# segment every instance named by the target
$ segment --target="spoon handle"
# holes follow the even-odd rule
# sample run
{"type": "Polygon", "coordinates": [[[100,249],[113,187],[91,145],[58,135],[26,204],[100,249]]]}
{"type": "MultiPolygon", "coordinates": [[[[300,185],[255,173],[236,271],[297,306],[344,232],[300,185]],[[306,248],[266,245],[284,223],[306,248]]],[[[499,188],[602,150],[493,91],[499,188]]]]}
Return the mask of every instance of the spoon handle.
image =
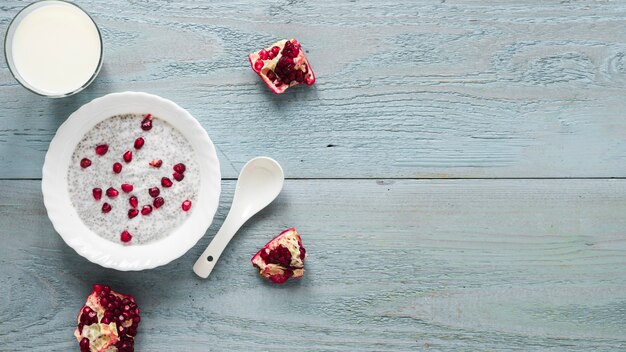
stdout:
{"type": "Polygon", "coordinates": [[[243,223],[240,219],[233,217],[229,213],[221,227],[208,246],[193,266],[193,271],[199,276],[206,279],[210,274],[223,251],[243,223]]]}

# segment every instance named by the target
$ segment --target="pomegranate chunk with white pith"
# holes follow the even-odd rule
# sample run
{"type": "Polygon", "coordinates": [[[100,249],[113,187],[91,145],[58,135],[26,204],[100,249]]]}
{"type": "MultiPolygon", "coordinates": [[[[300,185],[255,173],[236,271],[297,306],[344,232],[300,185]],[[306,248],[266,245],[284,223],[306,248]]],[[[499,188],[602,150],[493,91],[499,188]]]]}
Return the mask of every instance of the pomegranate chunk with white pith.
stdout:
{"type": "Polygon", "coordinates": [[[296,278],[303,276],[304,272],[304,261],[306,257],[306,251],[302,244],[301,239],[295,228],[290,228],[281,233],[265,245],[251,260],[254,266],[260,269],[260,275],[276,283],[283,283],[291,277],[296,278]]]}
{"type": "Polygon", "coordinates": [[[93,292],[87,297],[87,301],[78,314],[78,325],[74,333],[79,345],[81,352],[134,352],[134,341],[141,318],[139,309],[132,296],[119,293],[112,290],[107,286],[96,284],[93,288],[93,292]]]}
{"type": "Polygon", "coordinates": [[[299,43],[296,39],[278,41],[271,46],[250,54],[249,59],[252,69],[262,78],[265,83],[274,93],[279,94],[291,87],[301,84],[313,85],[315,81],[315,76],[311,67],[299,43]]]}

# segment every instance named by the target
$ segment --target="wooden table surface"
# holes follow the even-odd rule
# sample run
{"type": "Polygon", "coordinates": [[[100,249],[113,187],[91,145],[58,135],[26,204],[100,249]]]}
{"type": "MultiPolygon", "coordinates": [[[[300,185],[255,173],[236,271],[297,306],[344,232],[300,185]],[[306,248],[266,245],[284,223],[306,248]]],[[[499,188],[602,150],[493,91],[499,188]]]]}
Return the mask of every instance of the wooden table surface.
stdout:
{"type": "MultiPolygon", "coordinates": [[[[104,38],[104,66],[94,84],[70,99],[51,100],[31,94],[14,81],[3,60],[0,66],[0,351],[78,351],[73,335],[76,314],[93,283],[100,282],[134,295],[143,310],[136,351],[626,351],[626,1],[465,0],[445,1],[318,0],[314,1],[80,0],[79,4],[95,17],[104,38]],[[50,141],[59,125],[82,104],[108,93],[130,90],[144,91],[172,99],[201,121],[217,147],[224,182],[219,211],[205,237],[186,255],[164,267],[142,272],[119,272],[99,267],[78,256],[54,231],[44,209],[40,188],[41,166],[50,141]],[[197,278],[190,267],[223,222],[230,203],[237,174],[245,162],[256,155],[270,155],[283,165],[287,179],[280,198],[241,228],[208,281],[197,278]],[[318,78],[315,86],[294,88],[282,95],[273,95],[250,69],[246,54],[281,38],[296,37],[307,51],[318,78]],[[280,286],[262,280],[248,260],[269,238],[291,225],[298,228],[309,254],[304,278],[280,286]]],[[[0,33],[3,37],[10,20],[28,2],[5,0],[0,5],[0,33]]]]}

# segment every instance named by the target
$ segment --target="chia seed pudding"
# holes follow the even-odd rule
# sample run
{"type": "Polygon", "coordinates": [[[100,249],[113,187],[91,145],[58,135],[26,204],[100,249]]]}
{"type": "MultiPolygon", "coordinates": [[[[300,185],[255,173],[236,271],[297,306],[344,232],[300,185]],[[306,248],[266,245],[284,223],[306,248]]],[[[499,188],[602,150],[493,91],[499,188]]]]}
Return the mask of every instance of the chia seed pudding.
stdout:
{"type": "Polygon", "coordinates": [[[124,114],[111,117],[95,125],[79,142],[73,154],[68,172],[68,185],[70,198],[81,220],[93,231],[100,236],[115,243],[130,244],[146,244],[166,237],[189,217],[200,186],[199,169],[192,146],[176,128],[163,120],[149,114],[124,114]]]}

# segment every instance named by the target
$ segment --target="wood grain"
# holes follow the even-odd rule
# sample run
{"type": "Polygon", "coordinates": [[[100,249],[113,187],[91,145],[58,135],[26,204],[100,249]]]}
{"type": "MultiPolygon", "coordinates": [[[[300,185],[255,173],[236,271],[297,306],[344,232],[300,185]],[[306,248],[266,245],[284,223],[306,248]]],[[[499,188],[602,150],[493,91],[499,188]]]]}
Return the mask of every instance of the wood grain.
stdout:
{"type": "MultiPolygon", "coordinates": [[[[137,297],[143,316],[137,351],[496,351],[624,351],[626,345],[626,240],[624,236],[626,204],[626,180],[290,180],[276,202],[250,221],[236,236],[207,282],[195,277],[190,268],[226,216],[223,204],[209,233],[184,257],[166,266],[151,271],[127,273],[106,270],[77,256],[52,229],[42,204],[39,181],[0,181],[0,241],[0,351],[22,351],[75,350],[71,334],[76,314],[92,283],[103,282],[137,297]],[[255,251],[281,229],[296,225],[310,254],[303,279],[277,286],[260,279],[248,260],[255,251]]],[[[222,199],[224,205],[232,200],[233,181],[225,181],[222,199]]]]}
{"type": "MultiPolygon", "coordinates": [[[[626,90],[626,3],[622,1],[472,1],[304,1],[121,1],[86,0],[78,2],[96,18],[105,39],[105,66],[94,84],[76,97],[52,101],[27,92],[13,80],[4,62],[0,62],[0,178],[39,178],[45,151],[58,126],[79,106],[106,93],[128,90],[148,91],[176,101],[201,121],[219,149],[223,176],[232,178],[246,161],[259,154],[270,155],[284,164],[288,178],[355,178],[626,177],[626,90]],[[279,38],[294,36],[302,42],[319,78],[314,87],[294,89],[285,95],[273,96],[248,67],[246,54],[279,38]]],[[[0,27],[3,33],[12,17],[26,3],[15,0],[5,0],[0,7],[0,27]]]]}

